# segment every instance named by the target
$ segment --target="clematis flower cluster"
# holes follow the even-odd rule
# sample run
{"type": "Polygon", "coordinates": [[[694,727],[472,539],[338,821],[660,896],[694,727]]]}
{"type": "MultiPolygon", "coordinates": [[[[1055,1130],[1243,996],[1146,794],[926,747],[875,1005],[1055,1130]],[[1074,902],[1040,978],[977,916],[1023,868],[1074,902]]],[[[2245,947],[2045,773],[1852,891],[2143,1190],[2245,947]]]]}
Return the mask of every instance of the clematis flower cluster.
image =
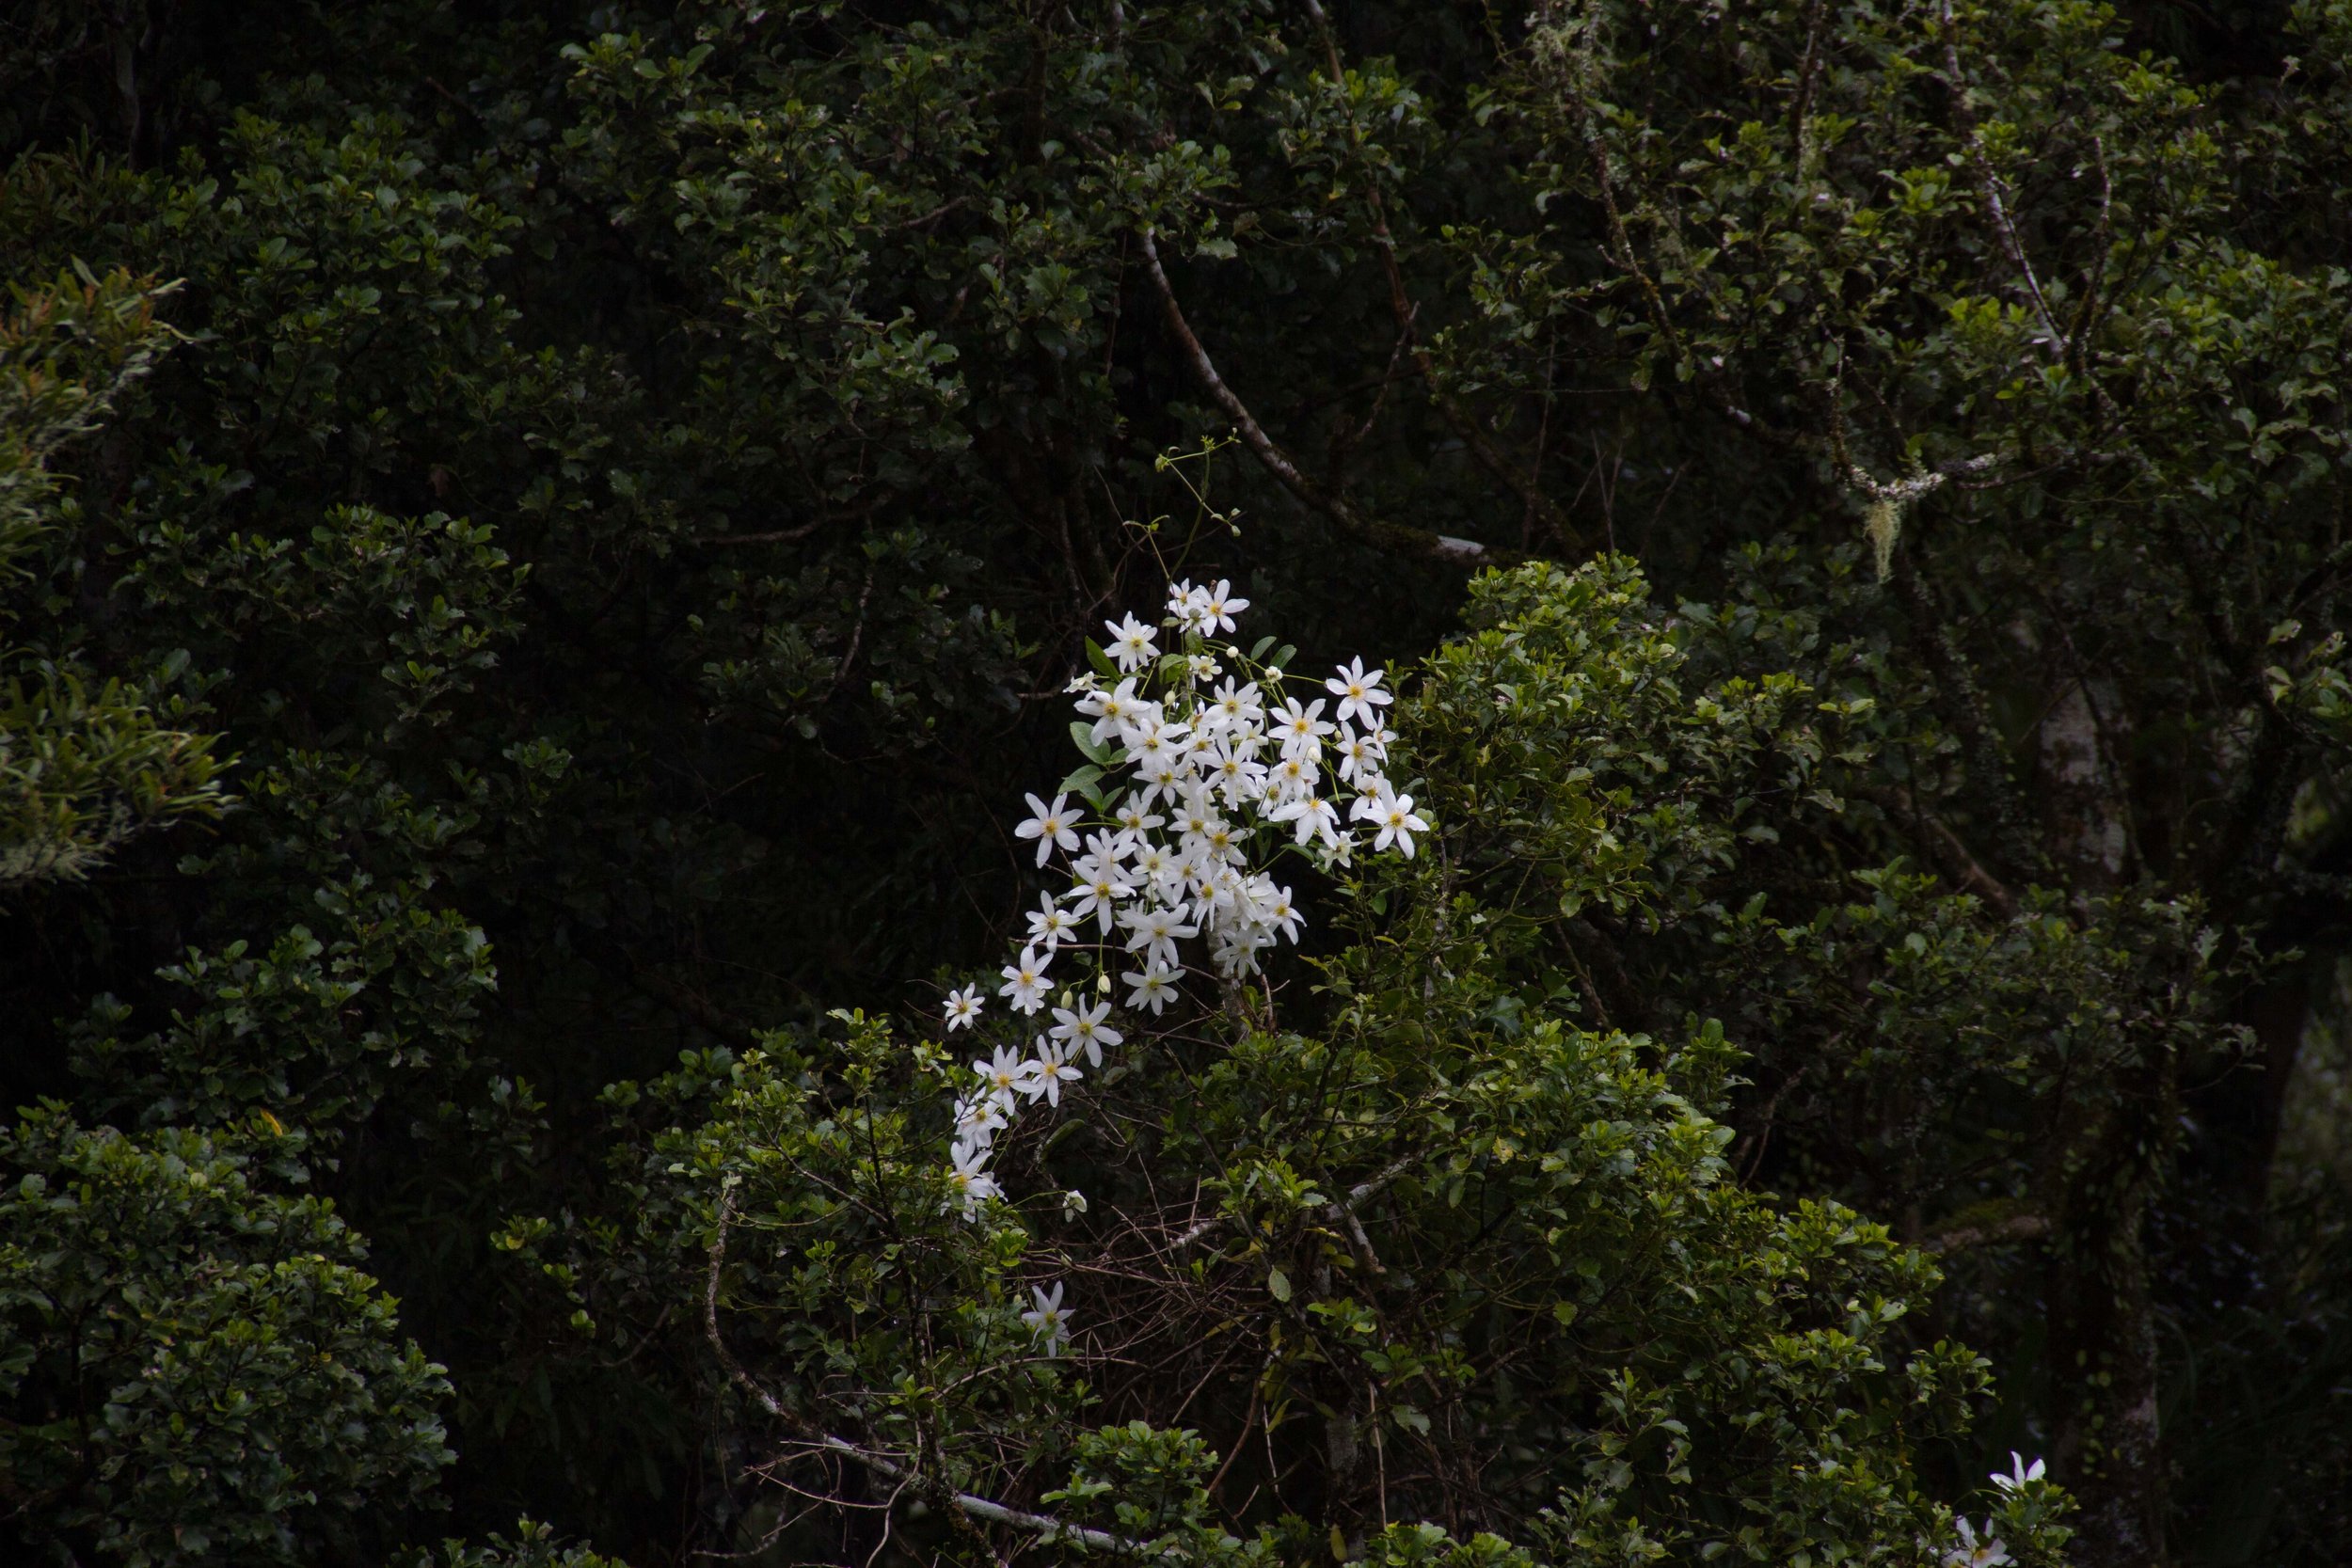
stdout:
{"type": "MultiPolygon", "coordinates": [[[[972,1064],[972,1078],[955,1102],[949,1207],[968,1218],[1003,1191],[988,1168],[997,1136],[1027,1108],[1054,1105],[1126,1038],[1112,1001],[1156,1020],[1182,998],[1187,978],[1205,970],[1230,984],[1256,974],[1268,949],[1298,940],[1305,918],[1272,867],[1285,854],[1331,869],[1361,851],[1413,857],[1429,824],[1384,773],[1393,738],[1383,719],[1393,699],[1381,671],[1353,660],[1316,687],[1285,676],[1287,650],[1262,663],[1272,638],[1248,654],[1224,639],[1249,604],[1222,580],[1206,586],[1172,583],[1164,618],[1155,626],[1129,614],[1105,624],[1106,642],[1090,650],[1096,667],[1070,683],[1079,720],[1072,734],[1089,759],[1048,800],[1032,794],[1015,833],[1064,884],[1043,895],[994,995],[1037,1029],[1025,1051],[1004,1046],[972,1064]]],[[[947,1030],[974,1025],[989,1004],[975,986],[946,998],[947,1030]]],[[[1050,1353],[1068,1338],[1058,1283],[1051,1309],[1025,1315],[1050,1353]]]]}

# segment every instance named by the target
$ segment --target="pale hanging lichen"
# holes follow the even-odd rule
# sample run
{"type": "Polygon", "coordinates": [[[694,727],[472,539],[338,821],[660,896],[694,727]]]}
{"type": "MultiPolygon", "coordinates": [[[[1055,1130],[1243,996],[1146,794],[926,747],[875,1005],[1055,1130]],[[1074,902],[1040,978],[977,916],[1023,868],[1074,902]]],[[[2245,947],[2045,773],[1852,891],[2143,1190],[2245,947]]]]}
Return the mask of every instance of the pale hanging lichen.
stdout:
{"type": "Polygon", "coordinates": [[[1915,471],[1912,477],[1890,483],[1881,483],[1857,465],[1849,465],[1848,480],[1867,498],[1864,512],[1864,529],[1872,546],[1878,580],[1884,581],[1890,572],[1894,549],[1900,533],[1903,514],[1912,503],[1944,484],[1947,476],[1942,472],[1915,471]]]}
{"type": "Polygon", "coordinates": [[[1865,530],[1872,545],[1877,578],[1883,582],[1888,576],[1895,546],[1900,531],[1900,510],[1893,500],[1882,497],[1872,499],[1865,511],[1865,530]]]}

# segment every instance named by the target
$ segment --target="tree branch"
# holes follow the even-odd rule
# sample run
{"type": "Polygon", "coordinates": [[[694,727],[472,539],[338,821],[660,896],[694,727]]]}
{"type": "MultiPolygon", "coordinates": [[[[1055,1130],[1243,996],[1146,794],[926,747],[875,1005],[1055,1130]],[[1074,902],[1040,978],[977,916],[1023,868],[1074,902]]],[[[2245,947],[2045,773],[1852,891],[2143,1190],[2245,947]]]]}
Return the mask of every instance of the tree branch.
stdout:
{"type": "Polygon", "coordinates": [[[693,536],[692,544],[707,547],[738,546],[796,542],[807,537],[820,526],[825,518],[793,529],[738,534],[693,536]]]}
{"type": "Polygon", "coordinates": [[[1954,121],[1963,132],[1986,213],[2001,250],[2018,272],[2045,335],[2045,350],[2055,363],[2065,362],[2068,340],[2061,331],[2000,195],[1999,182],[1990,162],[1974,115],[1967,103],[1967,88],[1958,49],[1958,27],[1949,0],[1945,0],[1940,8],[1944,56],[1954,121]]]}
{"type": "Polygon", "coordinates": [[[2002,1243],[2033,1240],[2045,1235],[2052,1228],[2049,1220],[2040,1213],[2023,1212],[1987,1223],[1953,1226],[1931,1234],[1920,1243],[1925,1250],[1939,1254],[1947,1254],[2002,1243]]]}
{"type": "Polygon", "coordinates": [[[1961,738],[1970,781],[1990,799],[1998,830],[1998,850],[2013,874],[2039,863],[2035,842],[2026,827],[2026,814],[2008,761],[2001,734],[1968,659],[1943,613],[1939,594],[1906,558],[1897,558],[1890,579],[1908,610],[1915,643],[1951,713],[1961,738]]]}
{"type": "Polygon", "coordinates": [[[1299,501],[1323,514],[1345,532],[1387,549],[1464,566],[1509,565],[1520,559],[1516,553],[1498,549],[1480,543],[1363,516],[1347,499],[1318,485],[1263,429],[1221,376],[1181,309],[1161,261],[1152,227],[1139,230],[1140,249],[1168,325],[1201,387],[1235,424],[1245,443],[1271,475],[1299,501]]]}
{"type": "MultiPolygon", "coordinates": [[[[1478,462],[1518,496],[1530,514],[1540,519],[1551,536],[1572,550],[1577,547],[1576,534],[1558,509],[1541,490],[1534,473],[1522,473],[1497,446],[1488,433],[1442,387],[1434,357],[1416,334],[1417,307],[1406,289],[1375,176],[1366,170],[1364,191],[1372,223],[1375,247],[1381,257],[1391,307],[1404,342],[1408,345],[1430,398],[1445,423],[1465,444],[1478,462]]],[[[1346,103],[1343,70],[1334,36],[1319,0],[1302,0],[1324,44],[1329,82],[1343,103],[1346,103]]],[[[1348,117],[1352,141],[1359,147],[1363,138],[1351,108],[1348,117]]]]}
{"type": "Polygon", "coordinates": [[[795,1430],[808,1446],[855,1462],[903,1486],[912,1484],[973,1517],[1032,1533],[1047,1541],[1068,1539],[1091,1549],[1136,1557],[1162,1557],[1169,1550],[1098,1529],[1077,1526],[926,1481],[914,1467],[860,1448],[834,1434],[811,1431],[745,1371],[727,1347],[719,1328],[717,1306],[735,1196],[735,1180],[731,1177],[722,1190],[705,1291],[704,1320],[706,1335],[728,1377],[771,1417],[795,1430]]]}
{"type": "Polygon", "coordinates": [[[1978,895],[2005,919],[2015,913],[2016,900],[2011,891],[1984,867],[1968,846],[1945,820],[1921,806],[1910,789],[1899,787],[1887,793],[1887,801],[1915,821],[1944,852],[1947,867],[1959,885],[1978,895]]]}
{"type": "Polygon", "coordinates": [[[1552,67],[1555,83],[1569,108],[1590,166],[1609,236],[1608,253],[1637,285],[1652,325],[1674,360],[1710,404],[1729,421],[1780,450],[1804,450],[1804,437],[1759,420],[1730,395],[1721,372],[1691,353],[1657,284],[1641,264],[1610,167],[1608,154],[1581,79],[1592,68],[1570,40],[1574,24],[1554,22],[1530,38],[1538,57],[1552,67]]]}

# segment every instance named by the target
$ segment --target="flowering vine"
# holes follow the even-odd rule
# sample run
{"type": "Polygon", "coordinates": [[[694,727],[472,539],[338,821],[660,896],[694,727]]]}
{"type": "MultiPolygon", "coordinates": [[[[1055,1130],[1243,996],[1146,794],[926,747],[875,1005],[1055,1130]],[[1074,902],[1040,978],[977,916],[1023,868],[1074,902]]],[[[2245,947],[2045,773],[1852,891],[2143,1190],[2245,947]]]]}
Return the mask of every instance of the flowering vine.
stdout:
{"type": "MultiPolygon", "coordinates": [[[[1061,866],[1068,886],[1045,893],[994,994],[1014,1013],[1041,1025],[1023,1051],[1005,1045],[975,1062],[954,1102],[947,1207],[969,1218],[1004,1193],[990,1165],[998,1135],[1029,1107],[1052,1106],[1126,1039],[1113,1004],[1159,1019],[1202,965],[1229,985],[1256,974],[1266,950],[1298,938],[1306,918],[1272,869],[1284,855],[1301,856],[1323,870],[1347,865],[1359,850],[1411,857],[1429,824],[1384,775],[1392,737],[1382,718],[1394,697],[1359,657],[1297,693],[1283,668],[1295,651],[1263,638],[1248,653],[1226,640],[1248,602],[1225,582],[1170,584],[1167,615],[1155,626],[1129,614],[1106,624],[1107,644],[1088,646],[1094,667],[1070,683],[1078,717],[1071,735],[1087,760],[1047,800],[1032,793],[1015,836],[1035,845],[1037,867],[1061,866]]],[[[1033,1290],[1036,1306],[1023,1319],[1051,1354],[1068,1340],[1070,1317],[1060,1283],[1033,1290]]],[[[989,1004],[977,985],[950,991],[943,1010],[949,1032],[974,1024],[989,1004]]]]}

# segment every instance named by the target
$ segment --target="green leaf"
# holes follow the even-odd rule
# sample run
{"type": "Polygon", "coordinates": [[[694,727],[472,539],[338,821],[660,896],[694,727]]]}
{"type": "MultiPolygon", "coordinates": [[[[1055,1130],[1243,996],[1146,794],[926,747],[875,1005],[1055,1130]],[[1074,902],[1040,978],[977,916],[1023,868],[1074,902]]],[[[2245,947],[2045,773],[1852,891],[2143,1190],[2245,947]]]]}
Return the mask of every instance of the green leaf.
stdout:
{"type": "Polygon", "coordinates": [[[1057,786],[1056,794],[1076,793],[1098,812],[1107,810],[1097,783],[1104,775],[1104,769],[1097,765],[1089,764],[1081,767],[1065,777],[1057,786]]]}

